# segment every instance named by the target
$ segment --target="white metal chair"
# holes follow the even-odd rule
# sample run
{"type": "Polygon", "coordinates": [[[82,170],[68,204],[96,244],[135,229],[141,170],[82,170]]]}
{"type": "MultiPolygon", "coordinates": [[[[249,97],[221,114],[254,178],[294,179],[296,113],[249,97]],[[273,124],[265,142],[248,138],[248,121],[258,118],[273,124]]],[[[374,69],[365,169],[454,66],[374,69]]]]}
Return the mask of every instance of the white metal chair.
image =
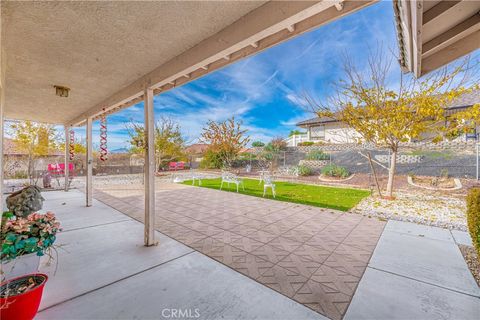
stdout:
{"type": "Polygon", "coordinates": [[[192,185],[195,185],[195,181],[198,181],[198,185],[201,186],[202,184],[202,180],[203,176],[200,174],[192,170],[190,170],[191,179],[192,181],[192,185]]]}
{"type": "Polygon", "coordinates": [[[264,185],[263,197],[265,197],[268,188],[270,188],[271,189],[273,198],[277,197],[276,196],[276,186],[272,177],[273,176],[268,175],[264,175],[263,177],[264,185]]]}
{"type": "Polygon", "coordinates": [[[229,172],[223,172],[222,175],[222,179],[220,189],[221,191],[223,187],[224,182],[225,184],[226,182],[227,186],[230,186],[230,184],[235,184],[237,188],[237,192],[239,192],[239,186],[242,185],[242,188],[244,192],[245,190],[243,180],[234,174],[229,172]]]}
{"type": "Polygon", "coordinates": [[[264,169],[261,170],[257,172],[259,172],[259,184],[258,182],[259,186],[264,180],[264,176],[266,175],[269,175],[269,171],[264,169]]]}

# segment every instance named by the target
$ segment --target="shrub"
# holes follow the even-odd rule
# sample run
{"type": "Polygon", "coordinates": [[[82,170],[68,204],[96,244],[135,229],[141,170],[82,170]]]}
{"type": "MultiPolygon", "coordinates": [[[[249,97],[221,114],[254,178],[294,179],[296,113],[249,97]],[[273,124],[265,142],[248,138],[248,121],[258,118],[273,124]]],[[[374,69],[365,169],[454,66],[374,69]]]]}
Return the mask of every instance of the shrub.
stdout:
{"type": "Polygon", "coordinates": [[[477,253],[480,254],[480,187],[476,187],[470,189],[467,196],[467,223],[469,232],[472,239],[473,244],[476,249],[477,253]]]}
{"type": "Polygon", "coordinates": [[[264,147],[265,151],[272,152],[277,152],[287,150],[287,143],[280,137],[276,137],[278,138],[275,138],[264,147]]]}
{"type": "Polygon", "coordinates": [[[252,147],[264,147],[265,145],[263,142],[259,141],[255,141],[252,143],[252,147]]]}
{"type": "Polygon", "coordinates": [[[257,155],[252,153],[246,152],[245,152],[238,155],[236,160],[252,160],[257,158],[257,155]]]}
{"type": "Polygon", "coordinates": [[[333,177],[339,177],[344,178],[349,177],[350,173],[345,167],[334,165],[336,164],[330,164],[324,167],[323,167],[321,171],[322,175],[333,177]]]}
{"type": "Polygon", "coordinates": [[[207,150],[200,164],[200,168],[205,169],[218,169],[223,167],[223,162],[221,154],[213,151],[211,150],[207,150]]]}
{"type": "Polygon", "coordinates": [[[329,155],[321,150],[311,150],[307,155],[305,159],[308,160],[327,160],[331,157],[329,155]]]}
{"type": "Polygon", "coordinates": [[[301,176],[309,176],[313,174],[313,172],[311,168],[307,166],[303,165],[299,165],[298,167],[297,165],[298,173],[301,176]]]}
{"type": "Polygon", "coordinates": [[[314,145],[314,142],[310,141],[304,141],[306,142],[302,142],[298,143],[298,146],[310,146],[314,145]]]}

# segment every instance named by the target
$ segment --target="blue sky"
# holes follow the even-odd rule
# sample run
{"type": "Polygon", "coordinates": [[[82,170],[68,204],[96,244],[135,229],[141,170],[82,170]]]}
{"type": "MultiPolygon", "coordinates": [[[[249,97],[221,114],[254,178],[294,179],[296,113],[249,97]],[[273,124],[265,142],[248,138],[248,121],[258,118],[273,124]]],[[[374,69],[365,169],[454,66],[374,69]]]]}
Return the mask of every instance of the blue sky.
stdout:
{"type": "MultiPolygon", "coordinates": [[[[287,136],[297,122],[315,116],[302,106],[302,96],[305,91],[320,99],[327,97],[333,92],[333,84],[341,75],[342,56],[346,53],[355,59],[355,63],[362,65],[366,61],[369,52],[381,46],[386,49],[388,55],[397,54],[396,39],[392,5],[391,1],[383,1],[341,19],[307,33],[196,80],[155,97],[154,104],[156,120],[163,116],[171,118],[180,124],[183,133],[189,143],[196,142],[205,123],[209,120],[221,121],[233,116],[240,120],[249,131],[252,141],[261,140],[266,142],[277,136],[287,136]]],[[[110,150],[128,147],[128,134],[124,127],[132,119],[141,122],[143,118],[143,102],[108,117],[108,146],[110,150]]],[[[94,125],[94,142],[99,140],[98,121],[94,125]]],[[[77,137],[86,135],[83,127],[77,130],[77,137]]],[[[395,61],[394,66],[397,71],[399,66],[395,61]]]]}

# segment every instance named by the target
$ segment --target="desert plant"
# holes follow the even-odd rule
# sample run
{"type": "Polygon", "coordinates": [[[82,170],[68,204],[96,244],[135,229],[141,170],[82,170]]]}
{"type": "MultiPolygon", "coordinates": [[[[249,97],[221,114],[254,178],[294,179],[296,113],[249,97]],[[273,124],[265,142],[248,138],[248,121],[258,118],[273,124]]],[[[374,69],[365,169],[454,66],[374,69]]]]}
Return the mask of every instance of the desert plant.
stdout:
{"type": "Polygon", "coordinates": [[[478,254],[480,257],[480,187],[474,187],[469,190],[467,197],[467,223],[469,232],[473,242],[474,247],[475,247],[478,254]]]}
{"type": "Polygon", "coordinates": [[[344,178],[348,177],[351,173],[344,167],[333,164],[326,165],[328,166],[323,167],[321,171],[322,175],[333,177],[337,177],[344,178]]]}
{"type": "Polygon", "coordinates": [[[327,160],[330,158],[329,154],[326,153],[321,150],[311,150],[307,155],[305,159],[308,160],[327,160]]]}
{"type": "Polygon", "coordinates": [[[297,166],[298,171],[298,175],[303,176],[309,176],[313,174],[313,172],[311,168],[307,166],[303,165],[298,165],[300,166],[297,166]]]}
{"type": "Polygon", "coordinates": [[[445,169],[445,168],[441,170],[440,173],[440,177],[446,179],[448,179],[450,177],[448,169],[445,169]]]}
{"type": "Polygon", "coordinates": [[[298,143],[298,146],[310,146],[314,145],[314,142],[310,141],[306,141],[298,143]]]}

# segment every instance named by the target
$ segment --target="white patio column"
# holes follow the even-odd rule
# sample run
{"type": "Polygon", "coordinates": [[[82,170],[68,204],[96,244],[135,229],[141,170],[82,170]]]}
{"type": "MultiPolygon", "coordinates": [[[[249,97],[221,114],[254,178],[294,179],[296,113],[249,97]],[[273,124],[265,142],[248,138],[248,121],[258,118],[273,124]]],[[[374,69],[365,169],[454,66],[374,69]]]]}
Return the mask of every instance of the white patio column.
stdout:
{"type": "Polygon", "coordinates": [[[65,134],[65,145],[64,162],[65,170],[64,168],[65,179],[65,183],[64,190],[68,192],[69,186],[69,155],[70,137],[69,127],[64,125],[65,134]]]}
{"type": "Polygon", "coordinates": [[[87,118],[86,132],[87,148],[86,160],[87,164],[86,181],[86,206],[88,207],[92,206],[92,189],[93,180],[92,176],[93,172],[93,164],[92,129],[92,124],[93,118],[87,118]]]}
{"type": "Polygon", "coordinates": [[[154,231],[155,219],[155,169],[154,126],[153,95],[153,89],[146,88],[144,92],[145,143],[144,179],[145,207],[144,242],[145,246],[150,246],[155,245],[155,235],[154,231]]]}
{"type": "Polygon", "coordinates": [[[307,140],[310,141],[311,139],[311,127],[308,127],[307,132],[307,140]]]}

